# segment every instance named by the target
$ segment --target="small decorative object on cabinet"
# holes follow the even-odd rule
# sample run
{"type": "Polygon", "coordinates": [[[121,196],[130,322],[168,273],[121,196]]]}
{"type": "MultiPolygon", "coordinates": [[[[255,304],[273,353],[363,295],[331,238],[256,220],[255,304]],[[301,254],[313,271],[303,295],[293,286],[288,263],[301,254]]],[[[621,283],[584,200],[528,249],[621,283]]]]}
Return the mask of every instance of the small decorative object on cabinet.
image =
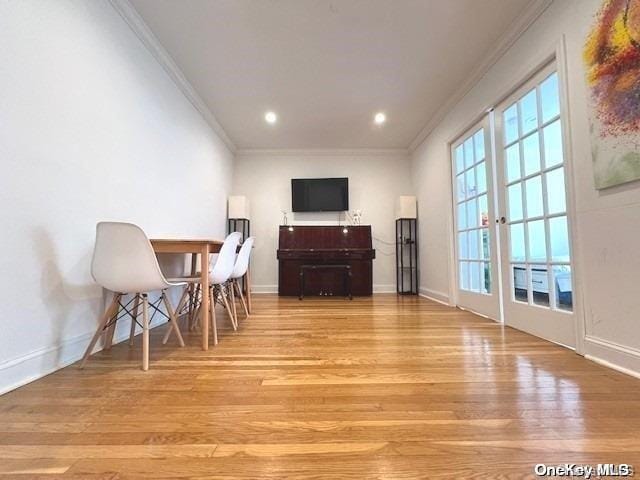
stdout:
{"type": "Polygon", "coordinates": [[[244,196],[230,196],[228,199],[228,233],[239,232],[242,234],[241,243],[250,236],[249,204],[248,199],[244,196]]]}
{"type": "Polygon", "coordinates": [[[396,263],[397,285],[397,294],[418,295],[418,257],[417,208],[416,197],[412,196],[402,196],[398,198],[396,205],[396,263]]]}

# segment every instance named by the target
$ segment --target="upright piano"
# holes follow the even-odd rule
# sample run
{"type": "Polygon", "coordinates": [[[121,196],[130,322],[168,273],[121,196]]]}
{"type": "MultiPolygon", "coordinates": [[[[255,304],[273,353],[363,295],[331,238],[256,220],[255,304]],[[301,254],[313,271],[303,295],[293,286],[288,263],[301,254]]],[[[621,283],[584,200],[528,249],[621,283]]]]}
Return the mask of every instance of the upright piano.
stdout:
{"type": "Polygon", "coordinates": [[[375,251],[372,247],[371,226],[279,226],[279,246],[277,253],[279,268],[278,290],[280,296],[297,296],[301,293],[305,295],[326,295],[341,296],[350,293],[356,296],[368,296],[372,294],[372,261],[375,257],[375,251]],[[347,292],[348,285],[344,280],[344,273],[340,267],[349,266],[351,279],[350,284],[351,292],[347,292]],[[301,271],[305,270],[304,292],[301,292],[301,271]],[[314,264],[324,268],[313,268],[314,264]],[[333,264],[336,268],[330,268],[333,264]]]}

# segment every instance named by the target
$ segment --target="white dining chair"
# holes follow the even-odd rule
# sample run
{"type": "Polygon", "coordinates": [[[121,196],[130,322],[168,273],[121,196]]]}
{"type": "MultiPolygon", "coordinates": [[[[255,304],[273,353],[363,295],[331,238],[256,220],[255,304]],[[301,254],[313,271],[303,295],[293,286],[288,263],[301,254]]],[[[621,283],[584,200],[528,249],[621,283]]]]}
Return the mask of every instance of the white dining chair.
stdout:
{"type": "MultiPolygon", "coordinates": [[[[221,303],[227,311],[231,320],[233,329],[237,331],[237,326],[228,297],[229,293],[228,282],[234,269],[235,264],[236,252],[242,235],[238,232],[233,232],[226,237],[215,261],[212,267],[210,264],[209,279],[210,287],[208,292],[200,292],[200,284],[196,290],[186,288],[181,298],[178,310],[188,301],[196,304],[196,308],[193,310],[194,318],[198,320],[200,311],[201,303],[197,297],[200,295],[209,295],[210,319],[213,332],[213,337],[214,345],[218,343],[217,329],[217,325],[215,313],[215,303],[221,303]],[[196,295],[194,299],[188,299],[192,295],[196,295]]],[[[200,282],[200,277],[181,277],[183,278],[171,279],[169,281],[179,281],[193,284],[200,282]]],[[[165,344],[171,334],[171,330],[167,330],[163,341],[165,344]]]]}
{"type": "Polygon", "coordinates": [[[132,318],[131,337],[135,331],[140,301],[142,305],[142,346],[143,352],[142,369],[146,371],[149,367],[149,308],[168,318],[171,330],[175,330],[180,345],[184,347],[184,342],[176,321],[176,317],[170,301],[166,294],[166,289],[173,287],[187,285],[183,282],[169,282],[162,273],[156,255],[147,236],[141,228],[131,223],[115,222],[99,222],[96,227],[96,238],[91,270],[94,280],[105,289],[114,292],[113,300],[100,319],[97,329],[83,357],[81,368],[85,365],[101,335],[106,334],[105,348],[110,348],[117,321],[128,313],[132,318]],[[148,299],[148,292],[161,291],[160,298],[151,304],[148,299]],[[122,298],[129,293],[135,296],[126,304],[122,305],[122,298]],[[158,306],[163,302],[168,314],[163,313],[158,306]],[[125,312],[121,317],[118,312],[122,306],[125,312]],[[133,302],[134,306],[131,312],[127,307],[133,302]]]}
{"type": "Polygon", "coordinates": [[[239,280],[246,275],[249,267],[250,258],[254,242],[254,237],[248,237],[243,243],[236,258],[234,268],[229,279],[231,294],[232,307],[236,325],[238,324],[238,318],[236,310],[234,289],[237,292],[245,313],[245,318],[249,317],[249,310],[242,291],[239,280]]]}

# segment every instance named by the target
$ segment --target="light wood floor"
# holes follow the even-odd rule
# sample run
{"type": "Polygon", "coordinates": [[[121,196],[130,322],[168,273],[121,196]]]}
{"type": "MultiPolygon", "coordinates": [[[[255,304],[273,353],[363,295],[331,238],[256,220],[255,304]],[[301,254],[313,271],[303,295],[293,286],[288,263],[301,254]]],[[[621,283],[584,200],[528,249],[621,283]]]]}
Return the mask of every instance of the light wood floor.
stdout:
{"type": "Polygon", "coordinates": [[[140,370],[140,339],[133,350],[123,343],[93,357],[84,371],[73,365],[0,398],[0,478],[165,479],[321,479],[532,478],[534,464],[621,462],[640,466],[640,381],[587,361],[571,351],[473,315],[418,298],[380,295],[367,299],[288,299],[255,295],[253,314],[234,335],[221,310],[218,317],[223,327],[220,344],[206,353],[200,350],[199,335],[186,335],[187,348],[179,348],[174,341],[162,348],[163,325],[152,332],[151,369],[146,374],[140,370]]]}

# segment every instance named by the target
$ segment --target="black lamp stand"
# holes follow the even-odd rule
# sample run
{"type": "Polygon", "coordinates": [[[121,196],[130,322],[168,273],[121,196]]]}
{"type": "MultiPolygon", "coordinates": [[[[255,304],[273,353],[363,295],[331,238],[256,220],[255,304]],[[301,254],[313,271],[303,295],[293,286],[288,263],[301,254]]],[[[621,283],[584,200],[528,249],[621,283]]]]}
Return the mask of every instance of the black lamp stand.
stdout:
{"type": "Polygon", "coordinates": [[[396,220],[396,262],[397,284],[397,293],[403,295],[418,295],[418,243],[417,220],[413,218],[401,218],[396,220]]]}

